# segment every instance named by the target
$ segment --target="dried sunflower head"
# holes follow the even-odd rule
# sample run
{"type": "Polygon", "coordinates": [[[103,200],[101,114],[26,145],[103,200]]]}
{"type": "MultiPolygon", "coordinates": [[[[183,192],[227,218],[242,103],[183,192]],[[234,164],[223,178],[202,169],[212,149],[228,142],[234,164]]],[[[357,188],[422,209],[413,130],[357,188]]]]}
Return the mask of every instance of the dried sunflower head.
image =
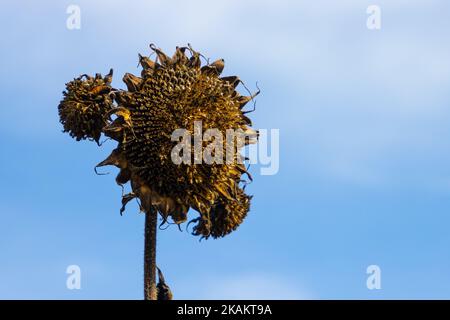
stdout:
{"type": "Polygon", "coordinates": [[[104,77],[98,74],[94,77],[86,75],[81,76],[66,84],[66,89],[63,93],[64,97],[58,106],[60,121],[63,125],[65,131],[78,141],[86,139],[90,139],[95,140],[98,144],[103,128],[106,124],[106,115],[112,110],[113,101],[109,94],[112,89],[110,85],[113,71],[111,69],[109,74],[104,77]]]}
{"type": "MultiPolygon", "coordinates": [[[[184,129],[192,135],[196,135],[196,124],[200,122],[203,131],[214,129],[224,137],[232,130],[255,136],[257,132],[250,128],[251,122],[242,108],[260,92],[249,96],[241,96],[236,89],[241,81],[237,76],[220,77],[225,65],[223,59],[202,66],[201,55],[190,47],[177,47],[173,56],[169,56],[151,44],[151,48],[156,54],[155,60],[139,55],[139,60],[142,70],[140,77],[127,73],[123,78],[128,90],[114,90],[109,85],[110,81],[100,78],[76,79],[68,84],[64,99],[60,105],[60,114],[65,130],[78,139],[92,138],[97,141],[101,132],[118,142],[118,146],[107,159],[97,165],[113,165],[121,169],[115,181],[120,185],[130,182],[133,192],[123,197],[121,213],[127,202],[137,196],[140,200],[142,209],[148,212],[156,209],[165,220],[170,217],[177,225],[187,220],[187,212],[191,207],[200,213],[200,217],[191,221],[198,222],[192,233],[207,238],[211,236],[215,238],[224,236],[236,229],[247,215],[251,197],[247,196],[240,185],[242,174],[248,174],[238,150],[252,142],[252,138],[231,146],[232,156],[223,162],[204,163],[196,161],[198,153],[194,145],[190,147],[194,163],[175,163],[172,159],[172,151],[178,142],[172,140],[172,134],[178,129],[184,129]]],[[[200,155],[204,154],[210,142],[202,141],[200,145],[200,155]]]]}
{"type": "Polygon", "coordinates": [[[250,201],[252,197],[245,194],[242,189],[238,189],[236,199],[231,200],[224,198],[220,198],[212,208],[209,214],[204,214],[199,218],[195,220],[199,222],[193,229],[193,235],[199,235],[205,238],[209,238],[211,236],[215,238],[223,237],[235,230],[244,220],[250,208],[250,201]]]}

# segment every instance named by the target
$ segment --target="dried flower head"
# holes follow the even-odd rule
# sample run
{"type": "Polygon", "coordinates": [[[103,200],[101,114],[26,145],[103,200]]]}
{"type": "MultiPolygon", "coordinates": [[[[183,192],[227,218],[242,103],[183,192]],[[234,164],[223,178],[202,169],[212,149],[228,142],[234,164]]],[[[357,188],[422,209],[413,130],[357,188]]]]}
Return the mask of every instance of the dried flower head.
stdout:
{"type": "Polygon", "coordinates": [[[242,189],[238,189],[236,198],[232,201],[225,198],[220,198],[212,208],[209,214],[203,214],[200,218],[194,219],[199,223],[194,227],[193,234],[196,235],[200,235],[205,238],[211,236],[214,238],[222,237],[237,229],[237,228],[245,218],[250,208],[250,203],[251,197],[245,194],[242,189]]]}
{"type": "Polygon", "coordinates": [[[112,68],[109,74],[104,77],[98,74],[94,77],[83,75],[66,84],[66,91],[63,92],[64,97],[58,107],[60,120],[64,128],[64,132],[67,132],[78,141],[86,139],[90,139],[95,140],[98,144],[102,131],[103,127],[107,124],[105,120],[108,112],[112,109],[113,101],[109,94],[111,92],[112,68]]]}
{"type": "MultiPolygon", "coordinates": [[[[115,181],[120,185],[130,182],[133,192],[123,197],[121,213],[129,201],[136,197],[140,199],[142,209],[148,212],[156,208],[165,221],[170,217],[177,224],[186,221],[189,208],[193,208],[200,213],[200,217],[190,222],[199,222],[193,229],[193,235],[216,238],[227,235],[239,226],[249,211],[251,197],[247,196],[240,184],[243,174],[248,174],[239,151],[244,145],[251,143],[252,139],[246,139],[244,143],[233,145],[232,159],[222,163],[174,163],[170,155],[177,142],[172,140],[172,133],[180,127],[195,135],[195,123],[201,121],[203,130],[216,129],[225,137],[229,129],[237,130],[255,136],[257,132],[250,128],[251,122],[243,110],[244,106],[258,94],[243,97],[235,90],[241,81],[237,76],[220,77],[224,67],[223,59],[202,66],[201,55],[190,47],[177,47],[173,56],[169,57],[159,49],[150,45],[156,56],[155,62],[147,57],[139,55],[139,60],[142,70],[140,77],[127,73],[123,78],[128,90],[113,90],[103,79],[105,89],[94,96],[88,94],[99,85],[91,77],[83,81],[79,78],[68,84],[68,92],[60,107],[60,114],[65,130],[78,139],[89,137],[97,141],[101,132],[119,143],[111,155],[96,166],[113,165],[121,169],[115,181]],[[110,96],[117,104],[111,107],[110,96]],[[87,123],[98,123],[88,128],[87,123]]],[[[201,142],[202,154],[209,143],[201,142]]],[[[193,154],[197,153],[192,145],[193,154]]]]}

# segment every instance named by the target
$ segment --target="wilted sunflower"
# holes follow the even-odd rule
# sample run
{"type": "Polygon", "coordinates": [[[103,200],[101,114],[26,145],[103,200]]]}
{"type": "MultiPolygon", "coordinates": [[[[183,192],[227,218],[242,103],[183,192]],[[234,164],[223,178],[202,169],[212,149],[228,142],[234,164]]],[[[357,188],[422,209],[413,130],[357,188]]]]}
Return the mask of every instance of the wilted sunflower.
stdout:
{"type": "MultiPolygon", "coordinates": [[[[171,158],[171,151],[177,143],[171,140],[171,135],[176,129],[185,128],[194,135],[194,121],[202,121],[203,129],[216,128],[225,136],[227,129],[240,129],[250,135],[256,133],[249,128],[250,121],[241,109],[255,96],[242,96],[235,90],[240,80],[236,77],[219,78],[225,64],[222,59],[202,67],[199,53],[189,47],[177,48],[174,55],[170,58],[160,50],[151,45],[156,54],[156,62],[140,55],[139,60],[143,68],[140,78],[128,73],[122,78],[129,91],[115,91],[114,96],[118,105],[113,112],[117,118],[102,130],[105,134],[120,143],[110,157],[98,165],[115,165],[121,169],[116,182],[123,184],[131,180],[134,193],[142,202],[143,207],[154,206],[166,220],[169,216],[178,224],[186,221],[189,208],[193,208],[200,213],[199,225],[194,230],[194,234],[206,237],[221,237],[234,230],[244,219],[249,208],[249,197],[245,195],[239,184],[242,174],[247,172],[236,149],[234,162],[221,164],[175,164],[171,158]],[[186,50],[192,54],[189,58],[185,55],[186,50]]],[[[127,195],[125,202],[131,199],[133,195],[127,195]]]]}
{"type": "MultiPolygon", "coordinates": [[[[78,140],[88,138],[99,142],[100,132],[119,143],[108,158],[101,162],[97,166],[113,165],[121,169],[115,181],[120,185],[130,182],[133,192],[123,196],[121,214],[129,201],[135,198],[140,200],[141,209],[156,222],[156,211],[162,216],[164,224],[169,217],[177,224],[185,222],[189,208],[196,210],[201,216],[190,221],[196,223],[192,233],[204,238],[225,236],[237,228],[249,212],[251,198],[240,185],[244,173],[251,179],[243,163],[243,158],[239,152],[240,148],[256,140],[257,132],[250,128],[251,122],[242,109],[260,92],[247,96],[240,95],[236,89],[241,82],[237,76],[220,77],[225,65],[223,59],[201,65],[201,54],[190,47],[177,47],[171,58],[154,46],[149,45],[156,55],[155,61],[139,54],[139,60],[142,70],[140,77],[127,73],[123,78],[128,90],[117,90],[110,87],[112,70],[108,78],[82,76],[67,84],[67,90],[59,108],[60,117],[66,131],[78,140]],[[201,120],[202,130],[216,129],[225,137],[230,129],[244,133],[247,137],[242,144],[232,145],[232,159],[222,163],[173,163],[171,152],[178,142],[171,139],[174,131],[181,128],[194,135],[195,124],[201,120]]],[[[202,155],[208,143],[202,141],[202,155]]],[[[194,145],[191,154],[195,154],[194,145]]]]}
{"type": "Polygon", "coordinates": [[[66,91],[63,92],[64,98],[60,103],[58,107],[60,120],[64,128],[64,132],[67,132],[78,141],[86,139],[94,139],[98,144],[104,126],[107,124],[105,115],[113,108],[113,101],[109,94],[112,89],[110,85],[112,80],[113,69],[104,77],[97,73],[95,77],[87,75],[83,75],[66,84],[66,91]]]}

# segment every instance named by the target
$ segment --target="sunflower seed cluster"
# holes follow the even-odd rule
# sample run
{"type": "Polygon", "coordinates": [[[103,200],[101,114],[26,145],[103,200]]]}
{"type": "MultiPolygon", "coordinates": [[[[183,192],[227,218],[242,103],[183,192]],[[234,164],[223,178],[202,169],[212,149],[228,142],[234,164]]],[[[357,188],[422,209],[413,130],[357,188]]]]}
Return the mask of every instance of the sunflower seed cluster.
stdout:
{"type": "MultiPolygon", "coordinates": [[[[216,238],[225,236],[237,228],[245,218],[250,207],[250,196],[246,195],[240,184],[243,174],[248,174],[238,151],[243,146],[234,146],[232,161],[224,163],[176,164],[171,160],[171,151],[177,143],[170,138],[175,129],[184,128],[194,135],[195,122],[201,121],[203,131],[210,129],[219,130],[225,137],[227,129],[256,132],[251,129],[251,120],[244,115],[242,108],[260,92],[250,96],[242,96],[235,90],[240,81],[236,76],[220,77],[225,64],[222,59],[202,65],[201,55],[190,47],[177,47],[173,56],[169,57],[159,49],[150,45],[157,57],[154,61],[147,57],[139,55],[139,61],[142,68],[140,77],[128,73],[122,78],[128,90],[119,90],[111,89],[93,98],[102,102],[103,109],[95,109],[91,96],[86,95],[92,87],[85,91],[83,81],[79,79],[71,83],[62,105],[70,104],[71,108],[65,107],[60,113],[62,124],[71,123],[67,130],[77,138],[91,137],[97,140],[100,131],[118,143],[117,147],[108,158],[97,166],[114,165],[121,169],[115,181],[120,185],[130,182],[133,190],[132,195],[126,195],[124,205],[134,197],[138,197],[143,210],[157,209],[166,222],[169,217],[177,224],[187,221],[187,212],[191,207],[201,215],[197,218],[190,221],[197,222],[192,234],[206,238],[211,237],[216,238]],[[70,112],[75,102],[93,107],[81,110],[96,110],[101,119],[107,119],[107,124],[98,126],[95,132],[88,132],[86,126],[86,117],[78,112],[76,117],[70,112]],[[112,102],[103,96],[113,97],[115,104],[110,111],[111,106],[105,108],[106,104],[112,102]],[[83,94],[81,100],[75,99],[83,94]]],[[[208,143],[202,142],[202,149],[206,147],[208,143]]],[[[245,144],[251,143],[246,139],[245,144]]]]}
{"type": "Polygon", "coordinates": [[[84,75],[73,80],[66,84],[66,89],[63,93],[64,97],[58,106],[60,121],[63,124],[64,132],[67,132],[78,141],[86,139],[92,139],[98,143],[104,126],[106,125],[105,116],[111,111],[113,104],[113,100],[109,94],[111,91],[112,69],[109,74],[104,77],[98,74],[94,77],[84,75]]]}

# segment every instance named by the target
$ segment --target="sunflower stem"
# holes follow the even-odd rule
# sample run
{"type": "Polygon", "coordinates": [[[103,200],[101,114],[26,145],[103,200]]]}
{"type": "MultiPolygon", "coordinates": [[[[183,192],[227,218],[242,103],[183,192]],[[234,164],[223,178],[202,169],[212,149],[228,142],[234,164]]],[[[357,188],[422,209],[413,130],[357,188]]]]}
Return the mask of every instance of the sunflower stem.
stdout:
{"type": "Polygon", "coordinates": [[[156,277],[156,247],[157,225],[157,214],[156,210],[151,209],[145,212],[145,227],[144,270],[144,296],[145,300],[157,300],[156,277]]]}

